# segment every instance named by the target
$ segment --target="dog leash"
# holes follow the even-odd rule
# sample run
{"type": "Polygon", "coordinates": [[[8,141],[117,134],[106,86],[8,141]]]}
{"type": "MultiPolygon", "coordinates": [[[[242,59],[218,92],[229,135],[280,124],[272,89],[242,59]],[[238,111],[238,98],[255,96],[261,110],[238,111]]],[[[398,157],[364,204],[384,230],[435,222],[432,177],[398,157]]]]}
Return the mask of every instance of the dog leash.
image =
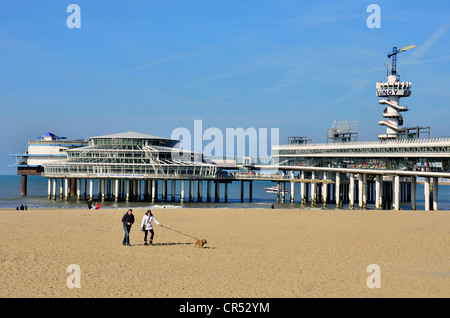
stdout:
{"type": "Polygon", "coordinates": [[[161,226],[163,227],[178,233],[184,235],[188,237],[193,238],[200,241],[201,240],[197,238],[192,236],[178,231],[167,227],[168,226],[161,226]]]}

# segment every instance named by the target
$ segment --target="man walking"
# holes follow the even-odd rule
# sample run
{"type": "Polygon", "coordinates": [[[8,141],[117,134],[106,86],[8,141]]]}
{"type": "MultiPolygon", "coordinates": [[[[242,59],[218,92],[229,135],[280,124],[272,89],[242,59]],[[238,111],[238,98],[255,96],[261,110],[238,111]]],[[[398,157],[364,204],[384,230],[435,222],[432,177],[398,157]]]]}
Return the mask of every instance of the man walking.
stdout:
{"type": "Polygon", "coordinates": [[[124,238],[122,244],[130,246],[130,242],[129,238],[131,227],[135,220],[133,213],[132,214],[132,209],[129,209],[124,215],[122,218],[123,228],[125,233],[124,238]]]}

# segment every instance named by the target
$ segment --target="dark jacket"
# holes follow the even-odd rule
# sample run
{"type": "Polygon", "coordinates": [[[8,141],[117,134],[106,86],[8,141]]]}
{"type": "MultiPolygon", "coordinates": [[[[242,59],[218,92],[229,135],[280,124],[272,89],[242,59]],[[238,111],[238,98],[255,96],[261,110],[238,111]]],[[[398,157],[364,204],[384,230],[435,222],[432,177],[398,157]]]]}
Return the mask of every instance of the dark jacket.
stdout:
{"type": "Polygon", "coordinates": [[[129,215],[127,211],[127,214],[126,212],[122,218],[122,222],[124,226],[130,226],[134,223],[135,219],[133,214],[129,215]],[[128,225],[128,223],[131,223],[131,225],[128,225]]]}

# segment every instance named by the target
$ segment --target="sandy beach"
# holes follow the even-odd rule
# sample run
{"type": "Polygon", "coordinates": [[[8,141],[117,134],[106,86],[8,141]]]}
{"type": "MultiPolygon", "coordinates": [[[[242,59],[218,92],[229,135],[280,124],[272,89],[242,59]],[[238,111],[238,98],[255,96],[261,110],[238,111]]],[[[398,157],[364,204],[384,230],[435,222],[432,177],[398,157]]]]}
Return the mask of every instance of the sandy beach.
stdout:
{"type": "Polygon", "coordinates": [[[126,210],[105,209],[97,210],[70,209],[57,209],[18,211],[10,209],[0,210],[0,297],[95,297],[158,297],[162,298],[185,297],[191,298],[233,297],[280,298],[303,297],[450,297],[450,212],[385,211],[226,209],[184,209],[154,209],[154,216],[167,228],[155,226],[154,246],[143,246],[143,233],[139,228],[145,210],[133,210],[136,220],[131,232],[131,246],[122,246],[123,232],[121,219],[126,210]],[[81,270],[80,288],[69,288],[67,266],[77,264],[81,270]],[[366,271],[371,263],[380,267],[380,288],[368,288],[366,280],[373,273],[366,271]],[[194,248],[194,239],[172,230],[208,240],[204,248],[194,248]]]}

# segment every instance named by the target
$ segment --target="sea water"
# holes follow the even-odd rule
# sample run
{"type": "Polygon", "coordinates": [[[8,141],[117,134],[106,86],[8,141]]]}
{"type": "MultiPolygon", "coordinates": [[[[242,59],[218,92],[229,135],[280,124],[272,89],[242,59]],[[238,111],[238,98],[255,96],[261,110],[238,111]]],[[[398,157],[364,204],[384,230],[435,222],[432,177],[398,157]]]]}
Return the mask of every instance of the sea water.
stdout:
{"type": "MultiPolygon", "coordinates": [[[[171,202],[171,185],[169,180],[167,188],[168,194],[168,202],[161,202],[161,181],[159,187],[159,195],[158,202],[153,203],[144,201],[134,202],[116,202],[108,200],[102,201],[97,197],[98,189],[95,181],[93,204],[99,202],[102,208],[146,208],[150,209],[167,208],[269,208],[273,205],[277,208],[300,209],[311,209],[309,204],[303,205],[299,203],[300,195],[300,187],[296,184],[294,197],[296,203],[290,203],[290,195],[286,192],[286,203],[277,203],[275,193],[267,193],[265,188],[274,187],[276,183],[269,181],[253,181],[253,200],[249,203],[249,186],[246,181],[244,188],[244,202],[241,202],[241,182],[233,182],[228,185],[228,199],[225,203],[224,194],[224,184],[220,185],[220,202],[214,202],[214,185],[212,185],[212,202],[206,202],[206,181],[203,186],[203,202],[197,202],[197,184],[195,184],[194,202],[180,203],[180,182],[176,182],[176,191],[175,202],[171,202]]],[[[20,175],[1,175],[0,180],[0,208],[15,208],[23,205],[29,208],[46,208],[50,209],[73,208],[87,209],[87,203],[85,199],[77,200],[75,196],[68,200],[59,197],[59,184],[58,182],[56,200],[48,200],[48,183],[47,178],[40,176],[28,176],[27,195],[22,197],[20,193],[21,183],[20,175]]],[[[438,208],[444,210],[450,210],[450,185],[440,185],[438,192],[438,208]]],[[[416,198],[416,205],[419,210],[424,210],[424,189],[422,184],[417,184],[416,198]]],[[[405,210],[411,209],[410,204],[405,203],[399,207],[405,210]]],[[[186,182],[185,201],[188,201],[189,190],[186,182]]],[[[335,204],[328,204],[326,209],[336,209],[335,204]]],[[[374,209],[374,204],[368,204],[366,209],[374,209]]],[[[320,202],[315,208],[324,208],[320,202]]],[[[349,204],[344,204],[343,208],[347,209],[349,204]]],[[[285,187],[290,190],[290,186],[285,187]]],[[[357,199],[355,203],[357,208],[357,199]]]]}

